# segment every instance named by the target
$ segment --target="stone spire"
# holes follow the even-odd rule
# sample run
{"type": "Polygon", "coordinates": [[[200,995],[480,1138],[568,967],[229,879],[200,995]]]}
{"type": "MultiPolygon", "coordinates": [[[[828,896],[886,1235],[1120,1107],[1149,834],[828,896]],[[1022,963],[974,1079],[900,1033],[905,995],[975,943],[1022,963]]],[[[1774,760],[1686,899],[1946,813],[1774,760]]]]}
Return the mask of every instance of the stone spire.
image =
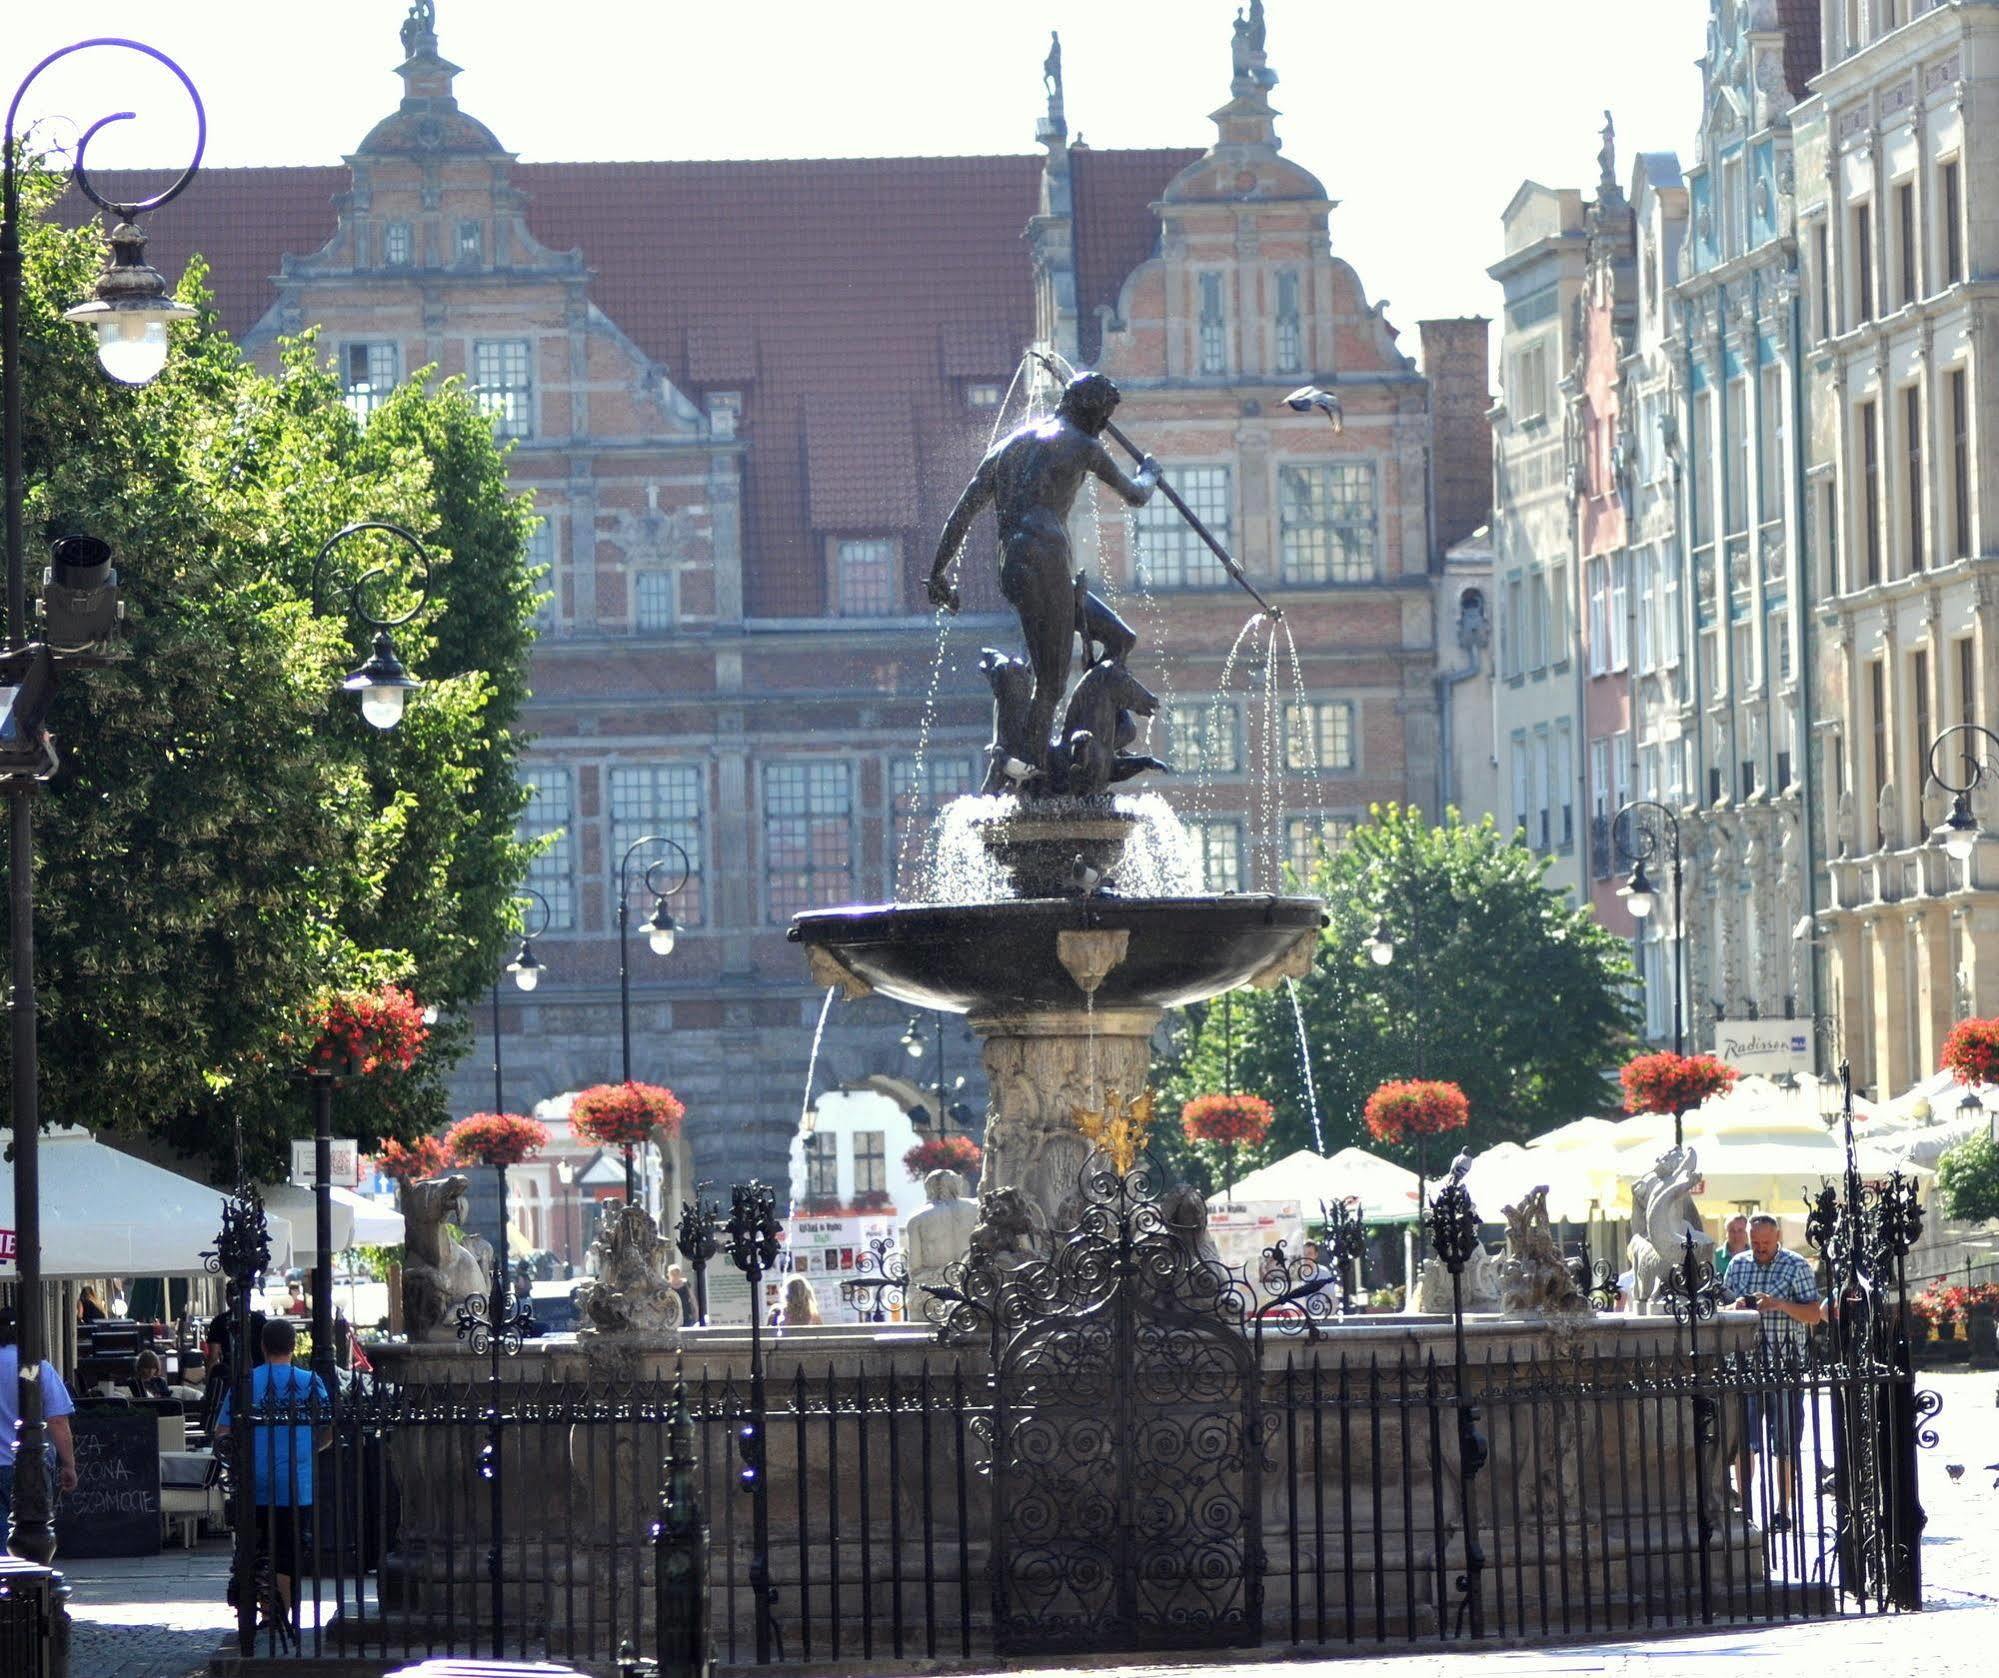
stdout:
{"type": "Polygon", "coordinates": [[[414,0],[399,32],[405,58],[397,69],[405,84],[404,109],[418,108],[456,109],[451,82],[460,69],[442,58],[438,50],[434,0],[414,0]]]}
{"type": "Polygon", "coordinates": [[[409,153],[428,155],[501,152],[501,146],[489,129],[459,109],[452,85],[461,68],[440,56],[438,49],[434,0],[414,0],[399,32],[405,58],[396,68],[405,88],[398,110],[378,123],[358,148],[358,154],[409,153]]]}
{"type": "Polygon", "coordinates": [[[1267,94],[1277,84],[1277,74],[1268,67],[1266,51],[1266,25],[1262,0],[1251,0],[1247,13],[1238,10],[1233,26],[1231,101],[1211,116],[1218,128],[1220,147],[1253,147],[1275,152],[1280,146],[1275,129],[1276,111],[1269,105],[1267,94]]]}

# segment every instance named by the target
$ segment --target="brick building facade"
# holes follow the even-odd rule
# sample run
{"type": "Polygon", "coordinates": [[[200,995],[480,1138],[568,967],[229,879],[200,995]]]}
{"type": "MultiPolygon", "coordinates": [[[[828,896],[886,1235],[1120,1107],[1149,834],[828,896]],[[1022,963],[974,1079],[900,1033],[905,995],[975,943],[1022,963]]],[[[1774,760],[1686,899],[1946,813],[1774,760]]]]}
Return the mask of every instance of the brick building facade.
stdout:
{"type": "MultiPolygon", "coordinates": [[[[267,363],[279,336],[316,326],[361,415],[385,386],[426,366],[466,378],[513,443],[512,481],[536,497],[549,594],[525,724],[529,832],[559,836],[531,878],[555,908],[539,990],[505,997],[510,1096],[518,1103],[617,1075],[616,865],[631,838],[657,832],[686,847],[694,875],[673,906],[686,929],[670,959],[631,943],[636,1076],[668,1082],[687,1100],[694,1171],[721,1180],[783,1172],[821,1001],[784,929],[795,910],[894,893],[908,827],[981,776],[990,712],[977,649],[1018,639],[998,597],[989,524],[976,526],[959,564],[967,612],[940,626],[920,588],[945,513],[991,435],[1030,344],[1110,371],[1127,393],[1120,416],[1283,609],[1298,648],[1299,691],[1280,640],[1278,739],[1239,659],[1232,693],[1208,704],[1249,606],[1165,507],[1079,509],[1080,555],[1135,619],[1171,756],[1190,771],[1164,786],[1198,826],[1211,887],[1260,884],[1379,799],[1434,800],[1438,768],[1432,495],[1475,526],[1482,439],[1456,402],[1441,463],[1429,384],[1331,243],[1325,189],[1279,152],[1259,8],[1236,32],[1229,97],[1207,150],[1099,151],[1069,141],[1059,71],[1050,74],[1037,156],[521,166],[458,102],[435,36],[419,28],[399,70],[404,96],[339,169],[210,170],[152,242],[161,266],[206,254],[225,324],[267,363]],[[1280,401],[1308,381],[1340,394],[1344,430],[1280,401]],[[1254,765],[1282,766],[1283,808],[1258,798],[1254,765]]],[[[820,1089],[901,1069],[900,1013],[872,1000],[831,1011],[817,1072],[820,1089]]],[[[1453,389],[1483,388],[1484,332],[1443,334],[1431,359],[1453,389]]],[[[457,1088],[465,1106],[483,1103],[484,1018],[457,1088]]],[[[950,1072],[975,1070],[953,1030],[950,1072]]]]}

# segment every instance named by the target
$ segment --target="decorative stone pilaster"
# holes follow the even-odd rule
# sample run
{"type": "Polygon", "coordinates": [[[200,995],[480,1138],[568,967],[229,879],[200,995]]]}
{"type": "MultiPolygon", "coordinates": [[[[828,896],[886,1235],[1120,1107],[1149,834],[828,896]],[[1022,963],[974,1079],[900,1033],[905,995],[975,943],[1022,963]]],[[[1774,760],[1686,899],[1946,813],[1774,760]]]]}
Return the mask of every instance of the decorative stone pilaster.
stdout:
{"type": "Polygon", "coordinates": [[[1151,1057],[1150,1037],[1162,1016],[1157,1008],[1129,1008],[974,1017],[969,1024],[983,1041],[983,1062],[992,1089],[980,1190],[1016,1187],[1054,1224],[1062,1204],[1074,1195],[1090,1147],[1074,1123],[1076,1110],[1101,1108],[1108,1090],[1132,1100],[1146,1087],[1151,1057]]]}

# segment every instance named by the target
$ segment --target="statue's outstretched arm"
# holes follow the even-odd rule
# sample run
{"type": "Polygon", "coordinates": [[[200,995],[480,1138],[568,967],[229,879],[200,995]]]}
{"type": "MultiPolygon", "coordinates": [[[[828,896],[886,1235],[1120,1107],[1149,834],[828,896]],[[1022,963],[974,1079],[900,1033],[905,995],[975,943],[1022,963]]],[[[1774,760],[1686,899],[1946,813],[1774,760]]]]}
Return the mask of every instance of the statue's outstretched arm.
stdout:
{"type": "Polygon", "coordinates": [[[1111,488],[1131,506],[1143,506],[1150,500],[1160,474],[1158,463],[1148,454],[1143,459],[1136,477],[1127,477],[1101,442],[1094,440],[1089,457],[1089,470],[1100,480],[1111,488]]]}
{"type": "Polygon", "coordinates": [[[964,541],[973,520],[994,495],[997,454],[997,450],[985,457],[951,511],[940,538],[927,584],[927,593],[933,603],[953,612],[958,611],[961,603],[959,591],[946,581],[946,573],[964,541]]]}

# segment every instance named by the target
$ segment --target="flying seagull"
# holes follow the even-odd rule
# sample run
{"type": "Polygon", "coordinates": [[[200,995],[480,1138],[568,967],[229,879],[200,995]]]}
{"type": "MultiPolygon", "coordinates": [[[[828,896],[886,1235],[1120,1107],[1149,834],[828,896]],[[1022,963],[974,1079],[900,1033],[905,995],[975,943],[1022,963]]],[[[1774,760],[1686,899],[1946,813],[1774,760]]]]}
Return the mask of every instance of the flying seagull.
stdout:
{"type": "Polygon", "coordinates": [[[1325,413],[1336,433],[1343,431],[1343,407],[1337,395],[1315,386],[1305,386],[1293,391],[1285,399],[1286,404],[1295,411],[1306,413],[1316,410],[1325,413]]]}

